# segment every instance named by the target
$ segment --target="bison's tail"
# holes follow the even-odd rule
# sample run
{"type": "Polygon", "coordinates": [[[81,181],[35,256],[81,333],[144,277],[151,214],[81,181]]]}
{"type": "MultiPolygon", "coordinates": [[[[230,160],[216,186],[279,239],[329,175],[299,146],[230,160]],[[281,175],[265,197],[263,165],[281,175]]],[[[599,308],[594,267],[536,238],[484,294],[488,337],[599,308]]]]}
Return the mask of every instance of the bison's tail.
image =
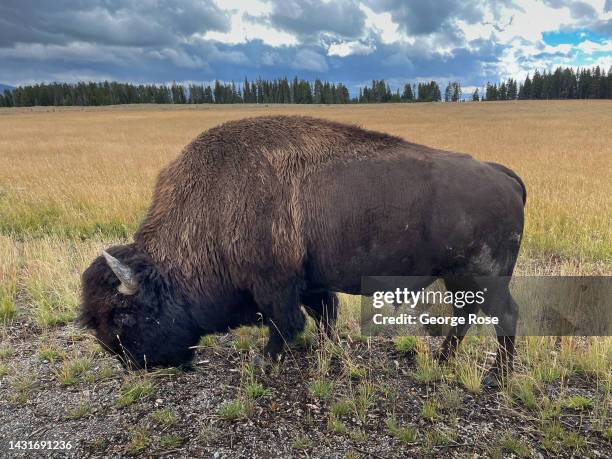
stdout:
{"type": "Polygon", "coordinates": [[[499,170],[515,180],[519,183],[522,189],[522,196],[523,204],[527,203],[526,202],[527,196],[526,187],[522,179],[512,170],[500,164],[492,162],[487,163],[496,169],[499,170]]]}

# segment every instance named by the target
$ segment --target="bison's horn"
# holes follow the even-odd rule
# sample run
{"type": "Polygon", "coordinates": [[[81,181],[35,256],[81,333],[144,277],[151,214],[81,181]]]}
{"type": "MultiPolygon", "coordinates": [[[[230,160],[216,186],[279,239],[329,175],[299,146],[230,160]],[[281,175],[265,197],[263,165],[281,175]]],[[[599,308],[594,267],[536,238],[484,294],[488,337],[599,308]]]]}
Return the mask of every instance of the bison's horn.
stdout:
{"type": "Polygon", "coordinates": [[[138,289],[138,284],[132,271],[133,270],[105,251],[102,251],[102,254],[111,269],[121,283],[118,289],[122,294],[131,295],[135,294],[138,289]]]}

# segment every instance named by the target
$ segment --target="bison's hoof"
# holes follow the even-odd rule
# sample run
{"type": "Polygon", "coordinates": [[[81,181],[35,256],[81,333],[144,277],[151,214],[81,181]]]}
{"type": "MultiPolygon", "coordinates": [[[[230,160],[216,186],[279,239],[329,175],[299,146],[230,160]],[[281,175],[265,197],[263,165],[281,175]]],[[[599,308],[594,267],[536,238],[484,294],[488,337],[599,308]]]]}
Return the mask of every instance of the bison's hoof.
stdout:
{"type": "Polygon", "coordinates": [[[482,380],[482,385],[486,388],[493,389],[497,389],[501,387],[502,383],[500,372],[496,368],[492,368],[485,374],[482,380]]]}
{"type": "Polygon", "coordinates": [[[280,360],[282,354],[282,350],[283,346],[281,344],[280,346],[275,343],[268,343],[264,348],[263,352],[265,357],[269,360],[273,362],[280,360]]]}

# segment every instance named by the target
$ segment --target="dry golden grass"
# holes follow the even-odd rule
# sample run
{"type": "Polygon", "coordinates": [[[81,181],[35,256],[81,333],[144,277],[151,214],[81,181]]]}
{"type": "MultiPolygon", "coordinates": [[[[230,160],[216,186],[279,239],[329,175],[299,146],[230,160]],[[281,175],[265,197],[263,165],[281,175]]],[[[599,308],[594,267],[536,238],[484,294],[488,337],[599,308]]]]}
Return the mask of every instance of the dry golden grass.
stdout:
{"type": "Polygon", "coordinates": [[[0,235],[0,324],[10,320],[17,314],[16,304],[17,286],[19,263],[18,249],[14,240],[8,236],[0,235]]]}
{"type": "Polygon", "coordinates": [[[395,134],[418,143],[472,154],[480,159],[500,162],[518,171],[528,187],[527,224],[518,272],[524,274],[612,274],[612,140],[608,129],[612,122],[612,102],[606,101],[496,102],[492,103],[319,106],[131,106],[98,108],[0,109],[1,130],[0,145],[0,306],[8,311],[13,304],[20,284],[29,303],[34,305],[39,324],[46,325],[71,319],[78,300],[79,274],[102,246],[131,237],[149,203],[156,174],[198,133],[230,119],[267,114],[300,114],[329,118],[395,134]],[[48,310],[61,312],[59,316],[47,315],[48,310]]]}
{"type": "Polygon", "coordinates": [[[515,103],[361,105],[339,106],[203,106],[194,107],[138,106],[98,109],[0,110],[3,135],[0,141],[0,149],[5,167],[0,170],[0,233],[20,235],[49,234],[88,236],[97,232],[114,237],[125,237],[133,231],[148,204],[155,178],[161,167],[180,152],[181,148],[200,132],[227,120],[256,115],[286,113],[320,116],[392,133],[418,143],[469,153],[480,159],[502,162],[517,171],[524,179],[528,188],[527,224],[524,243],[524,250],[587,261],[610,261],[612,250],[612,145],[609,130],[612,120],[612,103],[608,101],[523,101],[515,103]]]}
{"type": "Polygon", "coordinates": [[[103,248],[110,244],[109,240],[90,239],[83,241],[79,241],[72,239],[63,239],[57,236],[44,236],[40,238],[28,239],[23,243],[22,250],[25,268],[23,274],[23,286],[37,323],[42,327],[64,324],[74,319],[79,302],[80,275],[103,248]]]}

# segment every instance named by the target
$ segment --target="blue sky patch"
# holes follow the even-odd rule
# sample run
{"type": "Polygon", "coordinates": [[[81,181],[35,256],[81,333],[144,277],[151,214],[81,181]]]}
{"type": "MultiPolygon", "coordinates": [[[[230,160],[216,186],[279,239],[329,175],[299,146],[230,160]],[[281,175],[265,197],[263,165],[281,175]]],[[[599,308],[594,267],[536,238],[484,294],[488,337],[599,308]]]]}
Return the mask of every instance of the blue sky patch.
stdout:
{"type": "Polygon", "coordinates": [[[571,30],[547,32],[542,32],[542,39],[547,45],[554,46],[562,44],[578,44],[587,40],[600,43],[604,41],[607,37],[593,31],[585,29],[580,29],[578,30],[571,30]]]}

